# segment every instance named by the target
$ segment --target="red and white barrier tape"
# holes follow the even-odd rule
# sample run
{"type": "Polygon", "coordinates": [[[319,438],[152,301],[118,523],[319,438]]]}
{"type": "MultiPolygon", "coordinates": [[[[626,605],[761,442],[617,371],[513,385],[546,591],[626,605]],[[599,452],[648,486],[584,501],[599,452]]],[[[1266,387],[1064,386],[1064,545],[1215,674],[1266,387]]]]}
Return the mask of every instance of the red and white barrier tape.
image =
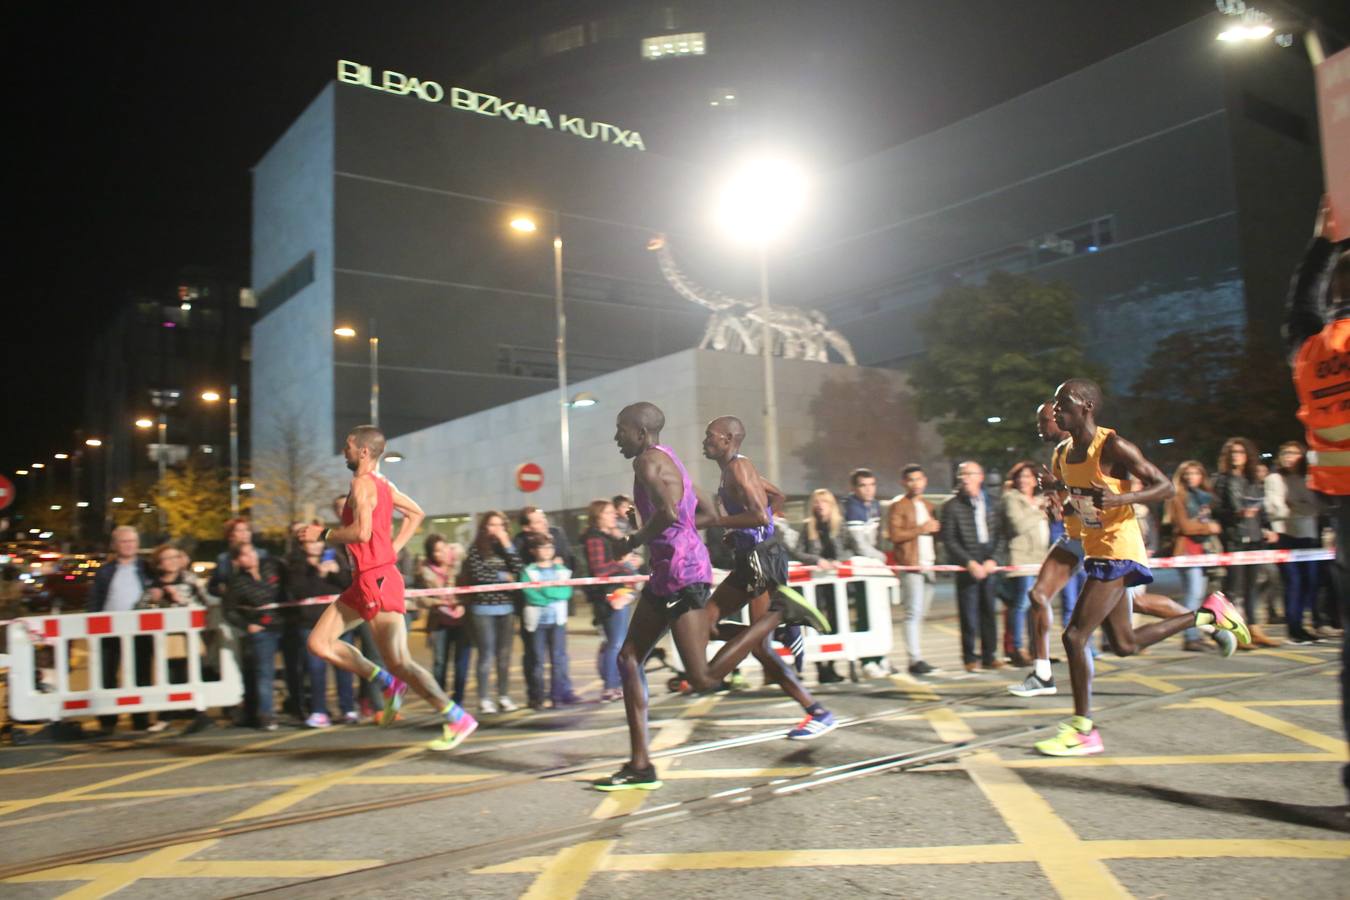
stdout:
{"type": "MultiPolygon", "coordinates": [[[[1148,566],[1158,569],[1277,564],[1290,562],[1333,560],[1335,552],[1322,549],[1271,549],[1265,550],[1155,558],[1148,560],[1148,566]]],[[[536,582],[508,582],[458,587],[412,589],[405,592],[405,597],[452,596],[520,590],[525,588],[602,586],[644,583],[650,577],[645,575],[576,578],[560,581],[536,582]]],[[[879,574],[883,569],[895,573],[931,572],[942,573],[957,573],[967,571],[963,565],[889,566],[878,563],[857,565],[842,561],[829,571],[816,566],[792,566],[793,583],[812,580],[809,573],[821,573],[834,577],[852,577],[856,575],[879,574]]],[[[255,607],[258,611],[329,604],[338,598],[335,594],[255,607]]],[[[1040,565],[1020,566],[1001,566],[995,571],[1012,574],[1037,574],[1040,565]]],[[[16,620],[0,620],[0,627],[6,626],[16,620]]]]}

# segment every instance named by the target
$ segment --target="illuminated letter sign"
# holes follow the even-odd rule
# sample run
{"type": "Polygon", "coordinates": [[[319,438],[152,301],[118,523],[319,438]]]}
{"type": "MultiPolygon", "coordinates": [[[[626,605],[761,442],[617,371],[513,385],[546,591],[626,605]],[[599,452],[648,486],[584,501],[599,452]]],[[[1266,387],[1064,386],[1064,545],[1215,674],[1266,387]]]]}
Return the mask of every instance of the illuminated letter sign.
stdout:
{"type": "MultiPolygon", "coordinates": [[[[383,70],[377,79],[372,67],[348,60],[339,60],[337,68],[338,81],[401,96],[414,95],[426,102],[439,103],[447,99],[447,93],[438,82],[414,78],[392,70],[383,70]]],[[[555,130],[552,116],[547,109],[452,85],[448,93],[448,102],[454,109],[555,130]]],[[[625,148],[646,151],[640,132],[601,122],[588,122],[582,117],[559,114],[556,130],[588,140],[597,140],[625,148]]]]}

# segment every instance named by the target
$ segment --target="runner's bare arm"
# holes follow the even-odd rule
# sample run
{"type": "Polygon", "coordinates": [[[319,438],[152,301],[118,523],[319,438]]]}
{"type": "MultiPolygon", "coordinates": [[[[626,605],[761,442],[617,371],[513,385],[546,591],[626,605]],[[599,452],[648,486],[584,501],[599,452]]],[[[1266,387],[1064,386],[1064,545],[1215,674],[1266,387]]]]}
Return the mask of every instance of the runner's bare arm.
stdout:
{"type": "Polygon", "coordinates": [[[1102,452],[1102,468],[1116,477],[1134,476],[1144,483],[1144,490],[1117,494],[1105,494],[1102,499],[1102,508],[1112,508],[1137,503],[1151,503],[1169,499],[1174,493],[1174,485],[1156,466],[1147,460],[1136,446],[1118,435],[1112,434],[1102,452]]]}
{"type": "Polygon", "coordinates": [[[417,531],[425,517],[425,513],[417,503],[394,487],[392,493],[392,502],[395,509],[403,515],[399,531],[392,544],[395,555],[401,552],[404,547],[417,531]]]}
{"type": "Polygon", "coordinates": [[[678,520],[678,504],[682,498],[683,488],[680,473],[665,454],[658,451],[648,451],[638,456],[634,461],[635,477],[651,499],[655,508],[651,517],[642,527],[627,538],[625,551],[631,551],[644,545],[678,520]]]}
{"type": "Polygon", "coordinates": [[[770,522],[767,511],[767,499],[763,481],[752,463],[743,457],[732,460],[728,467],[729,478],[726,486],[734,498],[743,508],[742,512],[731,515],[719,516],[715,524],[726,529],[751,528],[766,525],[770,522]]]}
{"type": "Polygon", "coordinates": [[[717,519],[721,513],[715,499],[709,497],[702,489],[695,485],[694,489],[698,502],[695,513],[695,527],[701,529],[716,527],[717,519]]]}
{"type": "MultiPolygon", "coordinates": [[[[363,477],[353,479],[350,501],[353,505],[353,522],[349,525],[328,530],[325,540],[332,544],[345,544],[369,541],[372,533],[374,508],[377,500],[376,488],[370,478],[363,477]]],[[[317,525],[297,525],[294,530],[295,537],[301,541],[317,540],[323,535],[324,527],[317,525]]]]}
{"type": "Polygon", "coordinates": [[[775,485],[770,482],[761,475],[760,481],[766,495],[768,505],[781,513],[787,501],[785,494],[775,485]]]}

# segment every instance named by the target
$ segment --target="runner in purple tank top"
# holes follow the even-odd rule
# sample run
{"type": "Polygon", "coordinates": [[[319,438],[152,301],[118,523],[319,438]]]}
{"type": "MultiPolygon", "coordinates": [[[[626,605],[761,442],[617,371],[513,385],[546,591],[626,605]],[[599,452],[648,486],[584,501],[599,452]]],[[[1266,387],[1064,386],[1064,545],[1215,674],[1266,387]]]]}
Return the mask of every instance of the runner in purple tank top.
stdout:
{"type": "Polygon", "coordinates": [[[594,784],[598,790],[654,790],[662,786],[648,753],[647,728],[647,689],[643,667],[648,656],[667,630],[671,631],[691,687],[697,692],[713,689],[781,623],[780,614],[767,615],[722,646],[712,660],[707,660],[707,646],[724,614],[711,598],[711,565],[697,528],[715,519],[715,514],[698,515],[698,496],[685,468],[673,451],[659,444],[665,420],[662,411],[653,404],[642,402],[625,407],[618,415],[615,439],[623,456],[634,460],[635,502],[643,520],[642,527],[627,538],[626,553],[649,543],[652,577],[644,588],[619,655],[631,749],[630,760],[617,773],[594,784]]]}

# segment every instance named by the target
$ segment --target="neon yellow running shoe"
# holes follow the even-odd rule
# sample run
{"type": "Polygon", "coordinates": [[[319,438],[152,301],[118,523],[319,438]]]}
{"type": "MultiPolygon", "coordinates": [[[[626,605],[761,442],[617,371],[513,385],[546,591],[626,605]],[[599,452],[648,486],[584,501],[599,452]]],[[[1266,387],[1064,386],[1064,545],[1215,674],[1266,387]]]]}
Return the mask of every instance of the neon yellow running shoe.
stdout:
{"type": "Polygon", "coordinates": [[[822,634],[832,633],[829,621],[821,610],[807,600],[798,591],[780,584],[773,600],[773,607],[778,609],[782,616],[782,624],[789,625],[809,626],[822,634]]]}
{"type": "Polygon", "coordinates": [[[478,721],[465,712],[458,721],[453,723],[446,723],[443,727],[443,734],[441,738],[430,741],[427,745],[428,750],[439,752],[451,750],[463,743],[478,728],[478,721]]]}
{"type": "Polygon", "coordinates": [[[383,691],[384,706],[380,716],[379,725],[384,728],[392,725],[396,720],[403,701],[404,695],[407,690],[407,685],[402,680],[392,677],[390,683],[383,691]]]}
{"type": "Polygon", "coordinates": [[[1251,634],[1241,612],[1230,602],[1222,592],[1216,591],[1209,595],[1201,605],[1200,609],[1213,615],[1215,620],[1213,624],[1218,629],[1232,631],[1240,644],[1251,644],[1251,634]]]}
{"type": "Polygon", "coordinates": [[[1080,732],[1071,722],[1060,722],[1058,732],[1054,737],[1038,742],[1034,745],[1036,750],[1044,755],[1060,757],[1072,757],[1092,755],[1103,752],[1104,746],[1098,730],[1094,727],[1086,733],[1080,732]]]}

